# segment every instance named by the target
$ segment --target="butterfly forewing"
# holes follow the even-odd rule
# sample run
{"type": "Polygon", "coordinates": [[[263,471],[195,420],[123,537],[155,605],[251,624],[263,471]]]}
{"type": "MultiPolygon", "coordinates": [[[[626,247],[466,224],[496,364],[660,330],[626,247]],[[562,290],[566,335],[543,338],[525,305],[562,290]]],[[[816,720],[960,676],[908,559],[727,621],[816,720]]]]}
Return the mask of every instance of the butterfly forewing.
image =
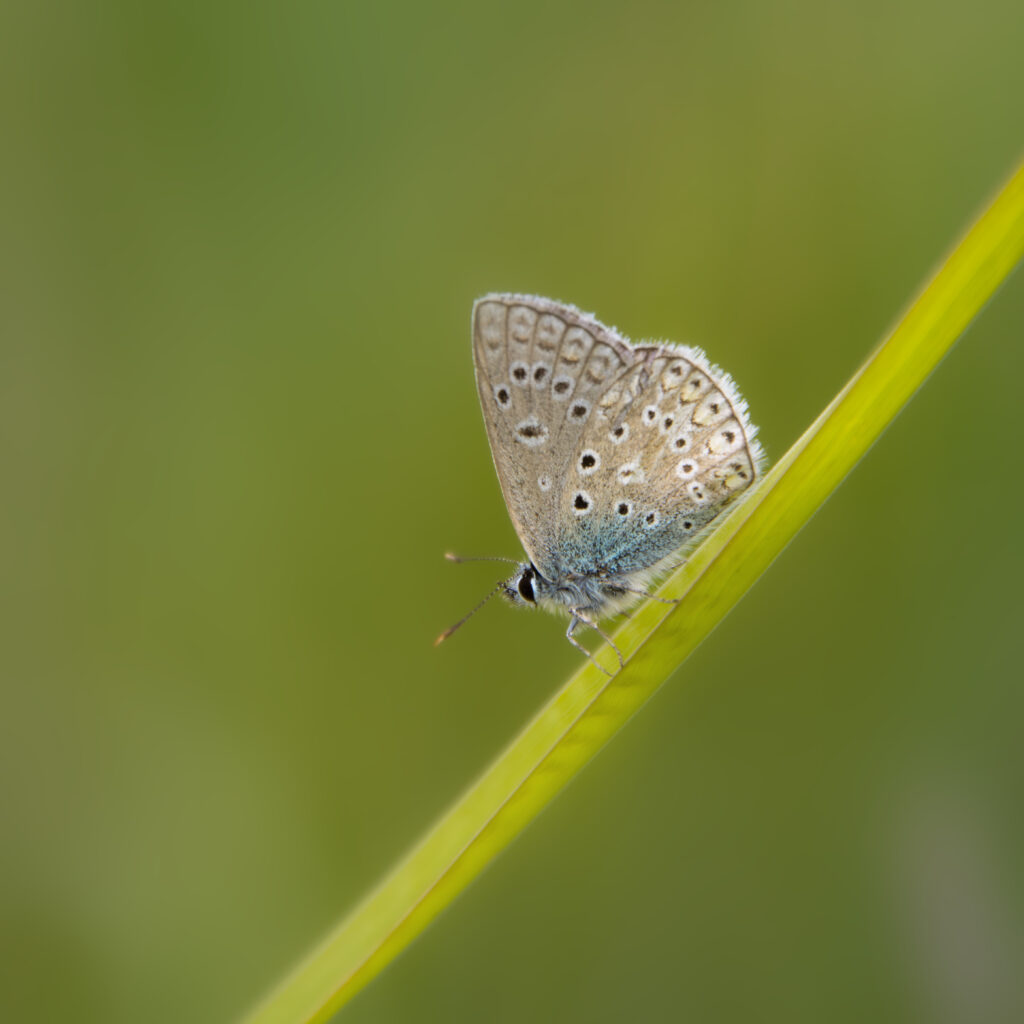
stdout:
{"type": "Polygon", "coordinates": [[[560,564],[556,516],[569,459],[608,382],[634,357],[633,351],[611,332],[571,307],[538,298],[513,295],[489,295],[476,302],[473,321],[474,354],[479,395],[495,465],[513,524],[531,560],[547,578],[557,578],[560,564]]]}
{"type": "Polygon", "coordinates": [[[572,307],[535,297],[490,294],[474,307],[474,350],[478,387],[493,457],[510,515],[528,555],[545,578],[555,581],[570,576],[629,574],[655,565],[697,533],[755,480],[761,455],[743,402],[728,376],[710,365],[699,350],[667,345],[632,346],[620,335],[572,307]]]}

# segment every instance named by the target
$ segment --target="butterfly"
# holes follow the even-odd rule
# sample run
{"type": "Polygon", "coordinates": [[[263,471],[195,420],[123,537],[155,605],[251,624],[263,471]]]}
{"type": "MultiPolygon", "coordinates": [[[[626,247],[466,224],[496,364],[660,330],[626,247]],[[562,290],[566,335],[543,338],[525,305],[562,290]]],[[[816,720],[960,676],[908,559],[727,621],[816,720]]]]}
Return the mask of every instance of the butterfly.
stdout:
{"type": "Polygon", "coordinates": [[[510,517],[528,558],[498,587],[512,603],[563,612],[569,617],[566,639],[590,657],[573,634],[581,624],[603,635],[597,620],[625,610],[645,595],[653,579],[677,562],[681,551],[759,478],[764,458],[744,400],[730,377],[712,365],[698,348],[668,344],[635,344],[576,307],[543,298],[516,294],[488,294],[473,307],[472,334],[476,382],[494,464],[510,517]]]}

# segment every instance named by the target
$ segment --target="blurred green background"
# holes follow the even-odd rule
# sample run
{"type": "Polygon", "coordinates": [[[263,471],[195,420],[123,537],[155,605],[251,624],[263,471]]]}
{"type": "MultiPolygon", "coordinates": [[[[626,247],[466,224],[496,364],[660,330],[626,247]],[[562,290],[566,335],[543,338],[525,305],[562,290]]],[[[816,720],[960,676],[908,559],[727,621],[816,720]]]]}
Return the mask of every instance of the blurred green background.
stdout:
{"type": "MultiPolygon", "coordinates": [[[[214,1023],[238,1018],[341,916],[484,767],[579,662],[554,619],[491,606],[440,650],[430,641],[492,585],[495,567],[446,565],[442,552],[519,554],[493,472],[472,382],[468,312],[485,290],[530,291],[572,301],[636,336],[700,343],[738,379],[775,460],[838,390],[1022,152],[1024,8],[1018,3],[749,3],[6,4],[0,13],[0,673],[0,1020],[214,1023]]],[[[345,1012],[350,1021],[1006,1021],[1022,1018],[1024,902],[1021,475],[1024,278],[1013,278],[876,449],[735,612],[631,725],[451,909],[345,1012]]]]}

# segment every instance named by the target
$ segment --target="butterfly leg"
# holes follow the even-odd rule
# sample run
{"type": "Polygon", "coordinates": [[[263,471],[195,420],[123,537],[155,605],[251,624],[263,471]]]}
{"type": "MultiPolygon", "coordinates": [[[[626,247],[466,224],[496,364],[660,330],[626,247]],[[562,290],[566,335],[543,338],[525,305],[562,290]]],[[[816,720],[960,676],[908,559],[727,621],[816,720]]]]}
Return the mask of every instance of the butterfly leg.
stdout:
{"type": "Polygon", "coordinates": [[[589,625],[589,622],[582,618],[573,610],[571,619],[565,635],[567,640],[576,648],[585,655],[590,662],[601,671],[607,675],[613,675],[599,663],[594,657],[589,650],[576,639],[573,634],[577,626],[582,623],[589,625]]]}
{"type": "MultiPolygon", "coordinates": [[[[581,645],[577,643],[571,635],[577,624],[581,623],[593,629],[614,651],[618,659],[620,670],[625,664],[620,650],[608,634],[603,631],[596,622],[589,617],[581,609],[572,609],[572,620],[566,634],[571,643],[583,649],[581,645]]],[[[591,661],[597,664],[594,658],[588,653],[591,661]]]]}

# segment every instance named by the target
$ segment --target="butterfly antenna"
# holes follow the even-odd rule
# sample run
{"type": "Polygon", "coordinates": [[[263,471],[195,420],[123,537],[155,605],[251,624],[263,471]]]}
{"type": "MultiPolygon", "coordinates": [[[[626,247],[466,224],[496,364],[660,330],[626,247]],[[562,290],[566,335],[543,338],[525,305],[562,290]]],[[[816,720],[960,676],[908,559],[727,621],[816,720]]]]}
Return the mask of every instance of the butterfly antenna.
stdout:
{"type": "Polygon", "coordinates": [[[501,580],[496,585],[474,608],[454,624],[439,635],[434,642],[435,647],[439,645],[450,636],[471,617],[485,605],[504,586],[505,581],[501,580]]]}
{"type": "Polygon", "coordinates": [[[449,561],[458,564],[470,562],[498,561],[513,564],[518,564],[518,560],[501,556],[474,556],[468,557],[460,556],[450,552],[446,552],[444,557],[449,561]]]}

